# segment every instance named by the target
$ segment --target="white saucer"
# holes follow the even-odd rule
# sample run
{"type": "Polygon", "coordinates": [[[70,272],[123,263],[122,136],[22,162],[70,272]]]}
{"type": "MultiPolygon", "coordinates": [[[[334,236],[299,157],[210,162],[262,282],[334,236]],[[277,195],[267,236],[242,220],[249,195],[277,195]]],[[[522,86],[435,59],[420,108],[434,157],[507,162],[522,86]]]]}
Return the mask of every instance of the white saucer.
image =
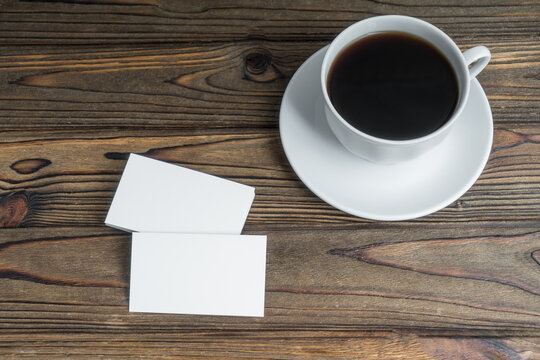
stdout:
{"type": "Polygon", "coordinates": [[[328,204],[353,215],[376,220],[405,220],[420,217],[442,209],[456,200],[470,188],[482,172],[491,150],[493,131],[491,110],[483,89],[476,79],[472,80],[469,99],[453,130],[442,143],[429,152],[416,159],[403,163],[391,165],[378,165],[359,158],[346,150],[332,133],[324,117],[323,104],[319,73],[326,47],[314,54],[299,68],[290,81],[282,99],[280,114],[280,130],[282,143],[287,157],[296,174],[309,189],[328,204]]]}

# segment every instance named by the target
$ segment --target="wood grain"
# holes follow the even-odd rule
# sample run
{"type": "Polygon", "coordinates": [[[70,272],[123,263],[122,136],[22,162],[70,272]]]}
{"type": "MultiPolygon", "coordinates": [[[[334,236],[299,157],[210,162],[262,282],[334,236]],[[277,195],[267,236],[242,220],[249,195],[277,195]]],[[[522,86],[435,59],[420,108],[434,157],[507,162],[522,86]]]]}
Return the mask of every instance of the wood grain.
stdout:
{"type": "MultiPolygon", "coordinates": [[[[206,326],[243,326],[277,330],[281,327],[300,328],[383,330],[388,327],[432,332],[473,330],[500,333],[540,334],[539,265],[530,255],[540,249],[540,230],[520,223],[501,226],[481,226],[463,229],[457,235],[452,226],[398,225],[366,228],[361,231],[278,231],[268,234],[266,296],[265,317],[256,319],[132,314],[127,313],[129,274],[130,239],[127,233],[101,228],[81,228],[5,229],[0,231],[0,303],[11,307],[36,305],[39,316],[66,317],[63,311],[39,315],[47,307],[78,306],[103,307],[114,313],[120,327],[128,327],[131,320],[142,321],[164,330],[172,323],[209,322],[206,326]],[[346,248],[385,249],[384,255],[379,255],[375,250],[361,257],[346,248]],[[525,274],[523,278],[513,279],[520,274],[525,274]]],[[[41,328],[71,331],[82,325],[71,322],[36,318],[41,328]]],[[[107,325],[98,322],[85,325],[95,330],[107,325]]],[[[26,324],[3,324],[12,330],[26,324]]],[[[96,308],[95,317],[108,316],[96,308]]]]}
{"type": "Polygon", "coordinates": [[[458,38],[475,38],[483,40],[491,37],[529,39],[537,38],[539,31],[538,17],[540,6],[535,2],[484,1],[476,3],[443,1],[435,3],[410,0],[384,1],[370,1],[366,0],[329,3],[323,0],[283,1],[246,0],[233,2],[219,1],[165,1],[85,0],[23,1],[3,0],[0,15],[0,44],[88,44],[149,43],[239,41],[250,39],[261,39],[277,41],[320,40],[328,41],[342,29],[355,22],[374,15],[393,14],[417,16],[438,25],[452,36],[458,38]]]}
{"type": "Polygon", "coordinates": [[[361,231],[279,231],[269,234],[268,243],[265,318],[252,318],[127,313],[128,296],[130,240],[127,233],[101,227],[10,229],[0,231],[0,356],[59,358],[69,356],[92,357],[153,357],[157,352],[164,357],[199,358],[226,357],[230,358],[287,359],[387,358],[452,359],[484,358],[487,354],[496,359],[534,359],[540,356],[540,303],[536,294],[540,289],[539,277],[529,278],[529,289],[500,281],[510,268],[534,272],[539,266],[529,255],[540,248],[540,229],[519,223],[470,227],[457,236],[452,226],[398,225],[365,228],[361,231]],[[388,254],[396,254],[392,261],[375,263],[369,259],[341,256],[338,252],[347,247],[376,248],[392,248],[388,254]],[[423,257],[423,269],[412,268],[408,257],[399,258],[404,246],[423,257]],[[470,258],[487,259],[504,256],[507,265],[501,268],[498,262],[485,261],[482,276],[470,258]],[[463,251],[446,251],[445,247],[434,247],[428,252],[425,247],[437,241],[463,251]],[[495,248],[507,248],[503,256],[495,248]],[[439,267],[441,263],[447,267],[443,273],[439,267]]]}
{"type": "Polygon", "coordinates": [[[161,359],[293,359],[362,359],[370,360],[395,359],[445,360],[450,359],[495,359],[500,360],[526,359],[537,360],[540,353],[540,338],[534,337],[510,338],[451,338],[429,337],[391,332],[331,331],[248,331],[215,331],[192,329],[185,330],[177,329],[169,335],[157,334],[153,331],[140,336],[123,333],[116,334],[112,337],[106,333],[92,333],[90,339],[88,333],[59,334],[55,333],[43,334],[36,334],[31,338],[18,334],[7,334],[0,339],[0,355],[5,357],[32,358],[43,356],[49,359],[77,358],[92,359],[97,357],[112,358],[156,358],[157,353],[161,359]]]}
{"type": "Polygon", "coordinates": [[[536,295],[540,295],[537,287],[540,276],[540,269],[534,255],[540,239],[540,233],[536,232],[512,237],[503,237],[493,236],[482,238],[462,238],[452,241],[445,239],[425,240],[385,244],[379,244],[353,248],[335,249],[331,250],[331,254],[350,257],[372,264],[390,266],[417,272],[445,276],[487,280],[497,282],[522,289],[536,295]],[[525,268],[508,262],[508,258],[520,253],[524,255],[530,265],[525,268]],[[491,268],[498,268],[497,274],[492,273],[491,268]],[[433,253],[442,254],[437,256],[433,253]]]}
{"type": "Polygon", "coordinates": [[[28,54],[20,54],[21,49],[7,50],[0,61],[2,84],[0,100],[0,128],[4,130],[27,128],[126,128],[171,128],[276,127],[281,96],[289,78],[303,60],[318,48],[312,44],[284,46],[251,42],[246,44],[230,45],[188,46],[175,49],[138,48],[125,50],[112,50],[64,49],[42,50],[37,55],[35,49],[28,54]]]}
{"type": "MultiPolygon", "coordinates": [[[[321,201],[300,182],[289,165],[280,143],[278,131],[274,129],[242,130],[217,129],[213,130],[186,130],[179,132],[167,131],[124,132],[124,136],[113,136],[107,131],[34,132],[5,133],[0,145],[3,154],[0,158],[0,198],[3,205],[0,210],[0,223],[30,226],[62,225],[69,226],[102,225],[129,153],[134,152],[209,173],[256,187],[256,197],[248,218],[246,230],[288,229],[291,225],[307,228],[326,228],[355,227],[368,222],[335,209],[321,201]],[[39,165],[48,164],[28,173],[12,168],[22,163],[34,164],[38,158],[42,159],[39,165]]],[[[504,220],[539,221],[540,146],[536,128],[532,126],[520,126],[511,130],[499,128],[495,133],[494,149],[483,173],[473,187],[455,203],[440,211],[414,221],[431,223],[443,221],[458,222],[504,220]]]]}
{"type": "MultiPolygon", "coordinates": [[[[87,47],[5,47],[0,57],[0,130],[87,129],[139,129],[248,128],[277,128],[281,97],[290,78],[302,62],[327,42],[276,43],[265,41],[248,41],[223,44],[103,48],[87,47]]],[[[512,41],[502,42],[496,38],[481,42],[466,40],[458,43],[463,49],[482,44],[488,46],[493,54],[491,62],[479,77],[491,104],[496,124],[510,129],[517,124],[537,124],[539,116],[540,93],[538,85],[540,66],[540,41],[534,40],[522,43],[512,41]]]]}

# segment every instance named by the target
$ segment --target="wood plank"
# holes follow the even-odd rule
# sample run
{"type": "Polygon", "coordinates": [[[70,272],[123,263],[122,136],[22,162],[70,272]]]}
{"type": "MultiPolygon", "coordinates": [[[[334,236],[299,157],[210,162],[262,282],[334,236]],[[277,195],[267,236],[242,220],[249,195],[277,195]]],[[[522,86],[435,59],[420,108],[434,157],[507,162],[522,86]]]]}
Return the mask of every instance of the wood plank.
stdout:
{"type": "Polygon", "coordinates": [[[4,79],[1,100],[0,127],[5,129],[36,128],[108,128],[125,127],[155,128],[246,127],[275,127],[282,93],[289,78],[305,57],[317,49],[312,45],[289,45],[268,49],[256,43],[236,45],[212,45],[201,48],[190,46],[177,49],[88,50],[82,49],[71,49],[36,54],[20,55],[20,48],[13,51],[19,55],[5,55],[1,64],[1,75],[4,79]]]}
{"type": "Polygon", "coordinates": [[[344,1],[332,3],[322,0],[285,1],[243,0],[232,3],[224,1],[197,1],[151,0],[127,2],[122,0],[94,1],[26,1],[2,0],[0,16],[0,44],[65,44],[160,43],[206,41],[238,41],[252,39],[261,39],[277,41],[295,41],[299,39],[321,41],[328,41],[344,28],[352,23],[374,15],[397,14],[420,17],[437,25],[455,38],[487,40],[491,38],[538,39],[539,28],[538,17],[540,6],[534,2],[509,2],[501,0],[484,1],[480,4],[408,0],[386,1],[344,1]]]}
{"type": "MultiPolygon", "coordinates": [[[[129,153],[133,152],[205,172],[256,187],[256,197],[247,221],[246,230],[288,229],[292,226],[306,228],[332,228],[357,227],[370,221],[352,216],[333,208],[320,200],[301,183],[289,165],[280,143],[278,131],[273,129],[244,130],[234,129],[205,130],[112,132],[108,131],[22,132],[6,132],[0,142],[0,227],[61,225],[66,226],[102,225],[129,153]]],[[[540,222],[539,193],[540,171],[540,148],[536,126],[517,126],[512,129],[498,128],[495,134],[494,148],[485,170],[473,187],[456,202],[438,212],[414,221],[430,223],[443,221],[465,223],[471,222],[522,220],[540,222]]]]}
{"type": "Polygon", "coordinates": [[[4,334],[0,340],[0,355],[5,357],[28,358],[45,357],[49,359],[72,357],[94,359],[99,356],[107,358],[155,358],[158,353],[160,359],[273,359],[364,359],[368,360],[393,359],[445,360],[450,359],[485,359],[488,353],[491,359],[537,359],[540,355],[540,338],[534,337],[499,338],[447,338],[418,336],[414,334],[390,332],[332,331],[287,330],[275,331],[228,331],[182,330],[178,329],[165,333],[144,332],[91,333],[32,333],[32,337],[19,334],[4,334]]]}
{"type": "MultiPolygon", "coordinates": [[[[230,44],[130,47],[8,47],[3,49],[0,61],[0,131],[24,129],[39,131],[46,129],[109,129],[128,128],[132,129],[243,128],[277,128],[281,97],[290,78],[302,62],[327,43],[317,42],[277,43],[265,41],[249,41],[230,44]]],[[[539,115],[540,91],[537,85],[540,53],[540,42],[532,40],[525,43],[493,39],[485,42],[466,40],[459,43],[465,49],[482,43],[491,48],[493,55],[491,62],[479,77],[491,104],[496,124],[510,128],[516,124],[537,123],[539,115]]]]}
{"type": "Polygon", "coordinates": [[[317,231],[268,231],[266,295],[265,318],[252,318],[127,313],[129,277],[130,238],[128,234],[108,228],[60,228],[0,229],[0,323],[0,332],[29,336],[37,333],[108,332],[124,334],[199,330],[218,331],[238,330],[247,331],[353,331],[399,329],[427,334],[540,336],[540,266],[540,234],[538,225],[520,223],[455,228],[449,225],[391,225],[367,227],[361,230],[317,231]]]}

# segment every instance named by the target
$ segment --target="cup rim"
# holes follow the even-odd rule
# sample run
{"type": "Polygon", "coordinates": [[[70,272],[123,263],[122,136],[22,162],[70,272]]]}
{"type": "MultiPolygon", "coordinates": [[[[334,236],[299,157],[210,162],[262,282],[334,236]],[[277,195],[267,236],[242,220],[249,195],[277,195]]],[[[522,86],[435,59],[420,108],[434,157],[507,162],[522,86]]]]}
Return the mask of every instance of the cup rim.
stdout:
{"type": "MultiPolygon", "coordinates": [[[[352,132],[369,140],[376,143],[392,145],[410,145],[427,141],[438,136],[450,128],[462,111],[468,98],[470,89],[470,77],[461,51],[452,39],[444,32],[432,24],[420,19],[413,17],[401,15],[383,15],[367,18],[352,24],[340,32],[329,45],[322,62],[320,73],[322,92],[326,105],[337,119],[352,132]],[[429,28],[447,41],[453,51],[459,54],[459,66],[466,69],[466,78],[463,83],[463,93],[461,97],[463,100],[459,101],[450,118],[440,127],[436,130],[430,133],[417,138],[402,140],[394,140],[377,137],[366,133],[355,128],[340,115],[329,98],[327,86],[327,80],[324,69],[328,68],[328,63],[336,58],[339,52],[330,59],[331,50],[336,47],[337,40],[343,37],[345,33],[350,31],[359,24],[382,19],[388,21],[398,19],[414,22],[418,24],[429,28]]],[[[357,37],[355,40],[371,34],[367,33],[357,37]]],[[[457,65],[451,62],[456,72],[459,70],[454,67],[457,65]]],[[[437,47],[437,45],[431,44],[437,47]]]]}

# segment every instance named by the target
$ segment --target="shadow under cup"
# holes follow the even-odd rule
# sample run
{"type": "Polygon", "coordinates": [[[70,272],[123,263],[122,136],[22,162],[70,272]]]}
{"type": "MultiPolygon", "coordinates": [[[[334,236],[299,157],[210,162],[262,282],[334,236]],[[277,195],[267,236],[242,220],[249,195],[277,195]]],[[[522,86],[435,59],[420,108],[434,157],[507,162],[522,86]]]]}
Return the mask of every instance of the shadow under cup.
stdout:
{"type": "Polygon", "coordinates": [[[431,24],[411,17],[390,15],[370,18],[352,25],[337,36],[326,51],[321,70],[321,82],[325,105],[325,114],[330,127],[341,143],[350,151],[360,157],[376,163],[394,163],[412,159],[427,151],[442,141],[463,109],[469,94],[471,76],[463,55],[455,43],[443,32],[431,24]],[[448,78],[439,83],[450,89],[439,89],[433,84],[424,87],[426,78],[436,79],[440,71],[448,78]],[[447,108],[440,111],[429,99],[441,98],[447,108]],[[432,69],[421,68],[431,63],[435,64],[432,69]],[[440,113],[437,119],[429,116],[440,113]]]}

